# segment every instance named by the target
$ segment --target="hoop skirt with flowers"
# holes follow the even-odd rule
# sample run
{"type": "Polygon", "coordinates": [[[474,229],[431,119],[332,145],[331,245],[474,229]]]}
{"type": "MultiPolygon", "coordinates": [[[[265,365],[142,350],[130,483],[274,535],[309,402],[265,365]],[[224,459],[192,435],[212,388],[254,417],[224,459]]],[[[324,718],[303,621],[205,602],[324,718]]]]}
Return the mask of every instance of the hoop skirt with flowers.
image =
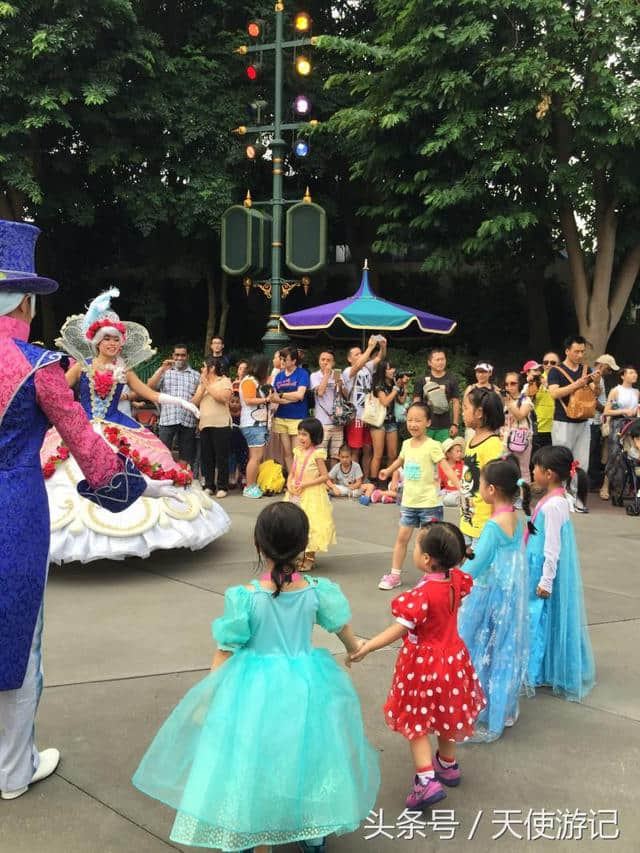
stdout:
{"type": "Polygon", "coordinates": [[[251,590],[239,585],[226,591],[224,616],[213,623],[213,633],[220,648],[235,652],[225,663],[194,686],[178,704],[158,732],[132,779],[135,787],[177,810],[170,839],[177,843],[231,851],[355,831],[374,806],[380,782],[378,755],[365,737],[359,699],[346,672],[327,650],[310,645],[313,623],[335,633],[351,620],[348,602],[337,585],[323,578],[307,579],[308,587],[274,596],[255,581],[251,590]]]}
{"type": "Polygon", "coordinates": [[[116,517],[92,503],[84,500],[77,494],[76,485],[84,476],[54,427],[49,430],[42,447],[41,458],[51,517],[50,560],[55,563],[75,561],[88,562],[99,559],[122,559],[130,556],[147,557],[153,550],[180,548],[201,549],[230,529],[230,519],[222,508],[205,494],[188,470],[180,468],[167,448],[154,434],[120,411],[117,406],[125,383],[115,380],[109,372],[94,375],[89,366],[80,376],[79,399],[96,430],[107,442],[134,457],[142,471],[153,478],[173,480],[178,485],[188,484],[183,495],[185,503],[167,499],[142,498],[116,517]]]}
{"type": "Polygon", "coordinates": [[[384,710],[387,725],[410,740],[432,733],[452,741],[466,741],[472,736],[476,719],[486,704],[483,690],[466,647],[457,630],[457,615],[461,600],[471,590],[473,582],[469,575],[453,568],[448,579],[442,574],[427,574],[415,588],[398,596],[392,601],[392,615],[409,630],[397,658],[391,687],[384,710]]]}

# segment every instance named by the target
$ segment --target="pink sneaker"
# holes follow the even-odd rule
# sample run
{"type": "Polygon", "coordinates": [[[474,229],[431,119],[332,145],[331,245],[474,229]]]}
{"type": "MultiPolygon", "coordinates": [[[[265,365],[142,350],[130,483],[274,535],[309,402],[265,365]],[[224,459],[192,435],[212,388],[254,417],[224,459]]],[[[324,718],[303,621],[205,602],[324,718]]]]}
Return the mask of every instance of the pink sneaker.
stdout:
{"type": "Polygon", "coordinates": [[[446,767],[440,762],[439,753],[436,753],[433,759],[433,765],[437,779],[444,784],[450,787],[455,787],[459,785],[461,780],[461,772],[458,763],[453,764],[452,766],[446,767]]]}
{"type": "Polygon", "coordinates": [[[382,590],[391,590],[396,588],[402,586],[401,574],[393,572],[383,575],[377,587],[382,590]]]}
{"type": "Polygon", "coordinates": [[[406,807],[412,809],[421,809],[436,803],[446,798],[446,793],[437,779],[429,779],[427,784],[423,785],[420,781],[418,776],[415,775],[413,787],[406,799],[406,807]]]}

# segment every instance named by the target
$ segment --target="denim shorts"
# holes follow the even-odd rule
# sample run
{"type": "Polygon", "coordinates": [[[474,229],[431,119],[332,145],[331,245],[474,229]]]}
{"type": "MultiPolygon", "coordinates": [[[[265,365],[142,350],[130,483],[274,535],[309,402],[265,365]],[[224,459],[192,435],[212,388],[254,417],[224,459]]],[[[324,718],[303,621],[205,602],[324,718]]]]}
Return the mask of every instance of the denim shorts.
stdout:
{"type": "Polygon", "coordinates": [[[421,528],[425,526],[432,521],[443,521],[444,517],[443,505],[433,507],[425,508],[401,507],[401,514],[399,524],[401,526],[421,528]]]}
{"type": "Polygon", "coordinates": [[[257,425],[253,426],[245,426],[241,427],[241,431],[249,447],[261,447],[266,444],[268,437],[267,427],[263,425],[257,425]]]}

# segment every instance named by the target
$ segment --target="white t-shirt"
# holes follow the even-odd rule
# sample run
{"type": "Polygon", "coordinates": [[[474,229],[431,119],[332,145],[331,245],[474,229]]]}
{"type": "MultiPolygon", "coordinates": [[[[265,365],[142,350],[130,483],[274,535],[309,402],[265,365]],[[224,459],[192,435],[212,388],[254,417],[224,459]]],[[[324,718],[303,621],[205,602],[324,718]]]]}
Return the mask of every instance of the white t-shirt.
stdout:
{"type": "Polygon", "coordinates": [[[245,395],[249,398],[256,398],[265,396],[260,390],[257,380],[250,376],[244,376],[240,384],[239,395],[241,404],[240,427],[261,426],[268,426],[269,417],[268,404],[264,405],[250,405],[245,402],[245,395]]]}
{"type": "MultiPolygon", "coordinates": [[[[316,394],[315,399],[314,416],[325,426],[329,426],[333,423],[331,417],[335,401],[336,385],[333,370],[329,377],[326,390],[322,395],[316,394]]],[[[320,369],[310,374],[310,386],[313,391],[319,387],[323,380],[323,374],[320,369]]]]}
{"type": "Polygon", "coordinates": [[[366,365],[361,368],[353,378],[350,374],[351,367],[345,368],[342,373],[344,385],[349,399],[355,406],[355,418],[361,421],[364,410],[366,394],[371,390],[373,374],[375,370],[376,364],[374,360],[370,360],[366,365]]]}
{"type": "Polygon", "coordinates": [[[340,463],[335,464],[329,473],[330,479],[339,485],[350,486],[363,476],[363,472],[358,462],[352,461],[349,471],[345,472],[340,463]]]}

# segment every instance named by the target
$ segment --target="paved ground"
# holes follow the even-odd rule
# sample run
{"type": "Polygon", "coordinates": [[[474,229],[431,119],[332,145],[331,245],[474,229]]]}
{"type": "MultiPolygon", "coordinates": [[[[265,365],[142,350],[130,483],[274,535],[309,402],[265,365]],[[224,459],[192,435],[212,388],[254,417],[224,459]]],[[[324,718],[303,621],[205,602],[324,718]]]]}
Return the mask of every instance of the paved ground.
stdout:
{"type": "MultiPolygon", "coordinates": [[[[235,524],[229,534],[201,553],[165,552],[119,564],[106,562],[52,569],[47,596],[45,639],[46,686],[38,719],[39,745],[60,747],[63,757],[56,775],[15,802],[0,802],[0,853],[159,853],[178,848],[167,841],[173,813],[134,790],[129,779],[152,735],[183,693],[206,673],[211,657],[210,620],[221,614],[225,587],[252,577],[253,557],[250,529],[260,504],[234,497],[224,502],[235,524]]],[[[589,850],[639,851],[640,817],[637,806],[640,787],[640,585],[638,581],[640,520],[598,506],[589,516],[575,517],[582,557],[588,612],[598,669],[598,684],[582,707],[541,693],[524,703],[519,723],[494,745],[467,745],[462,749],[463,784],[439,805],[449,811],[426,827],[403,827],[400,817],[412,773],[405,741],[385,728],[380,711],[394,662],[394,650],[378,652],[352,671],[361,698],[370,740],[381,750],[382,784],[377,808],[383,811],[384,835],[373,826],[329,843],[329,850],[377,853],[464,850],[482,851],[573,850],[580,844],[589,850]],[[616,834],[606,810],[618,810],[619,840],[605,841],[596,836],[616,834]],[[546,840],[539,835],[555,836],[562,830],[566,840],[546,840]],[[447,840],[452,820],[458,821],[453,840],[447,840]],[[573,818],[557,817],[568,810],[573,818]]],[[[393,507],[368,507],[342,502],[336,514],[340,544],[321,563],[319,572],[339,581],[352,602],[356,631],[369,637],[387,623],[389,595],[376,590],[377,579],[388,565],[398,513],[393,507]]],[[[319,630],[317,640],[338,654],[340,643],[319,630]]]]}

